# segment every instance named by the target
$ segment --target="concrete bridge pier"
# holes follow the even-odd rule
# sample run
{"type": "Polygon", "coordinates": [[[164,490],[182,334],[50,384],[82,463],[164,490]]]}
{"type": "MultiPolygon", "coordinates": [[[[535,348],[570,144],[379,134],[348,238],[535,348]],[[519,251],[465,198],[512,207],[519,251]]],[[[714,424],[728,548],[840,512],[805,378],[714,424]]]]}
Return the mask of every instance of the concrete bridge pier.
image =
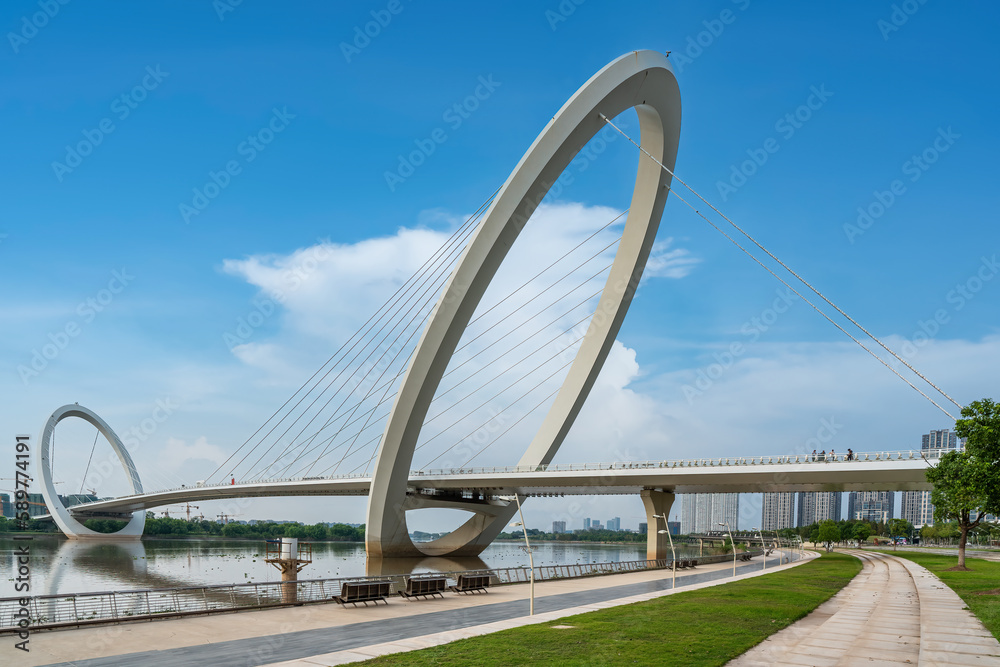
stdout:
{"type": "Polygon", "coordinates": [[[658,489],[644,489],[639,493],[646,511],[647,527],[647,560],[657,560],[672,557],[669,546],[670,542],[667,535],[658,533],[660,529],[669,530],[667,518],[675,499],[676,494],[658,489]],[[661,520],[656,515],[663,517],[661,520]]]}

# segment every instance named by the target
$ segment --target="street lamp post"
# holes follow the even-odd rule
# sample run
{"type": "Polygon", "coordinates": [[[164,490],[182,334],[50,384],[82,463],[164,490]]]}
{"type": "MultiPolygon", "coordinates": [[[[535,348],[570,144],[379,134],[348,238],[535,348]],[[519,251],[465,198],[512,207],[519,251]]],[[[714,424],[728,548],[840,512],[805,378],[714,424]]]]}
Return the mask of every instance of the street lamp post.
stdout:
{"type": "Polygon", "coordinates": [[[669,524],[667,515],[653,515],[655,518],[664,520],[665,530],[658,530],[657,534],[667,533],[672,555],[672,588],[676,588],[676,554],[669,529],[669,524]]]}
{"type": "Polygon", "coordinates": [[[509,527],[521,527],[525,542],[525,547],[529,560],[529,601],[529,615],[534,616],[534,570],[532,553],[529,541],[528,540],[527,531],[518,495],[516,493],[514,497],[517,504],[520,522],[511,523],[509,527]]]}
{"type": "Polygon", "coordinates": [[[721,522],[717,525],[726,526],[733,552],[733,576],[736,577],[736,570],[737,564],[735,544],[732,534],[732,530],[729,526],[728,522],[721,522]]]}
{"type": "Polygon", "coordinates": [[[762,553],[763,567],[762,569],[766,570],[766,560],[767,552],[766,545],[763,538],[761,529],[757,529],[758,535],[762,544],[762,553]]]}

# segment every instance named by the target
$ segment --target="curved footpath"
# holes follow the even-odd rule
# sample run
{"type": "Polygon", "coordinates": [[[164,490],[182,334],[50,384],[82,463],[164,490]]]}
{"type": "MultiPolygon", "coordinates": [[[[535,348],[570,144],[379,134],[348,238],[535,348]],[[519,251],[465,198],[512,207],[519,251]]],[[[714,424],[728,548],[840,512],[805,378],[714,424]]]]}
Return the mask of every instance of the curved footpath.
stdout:
{"type": "Polygon", "coordinates": [[[965,606],[960,597],[925,568],[911,561],[886,554],[861,551],[847,551],[863,560],[863,570],[841,591],[805,618],[774,635],[728,665],[736,667],[787,665],[806,665],[820,667],[839,665],[897,665],[906,664],[926,666],[975,665],[1000,665],[1000,644],[965,606]]]}

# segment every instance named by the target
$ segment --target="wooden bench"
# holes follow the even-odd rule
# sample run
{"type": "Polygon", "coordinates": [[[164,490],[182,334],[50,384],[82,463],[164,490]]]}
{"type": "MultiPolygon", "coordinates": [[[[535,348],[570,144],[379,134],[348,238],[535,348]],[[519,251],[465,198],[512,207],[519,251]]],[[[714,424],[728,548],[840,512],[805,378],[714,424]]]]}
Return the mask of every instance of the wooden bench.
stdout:
{"type": "Polygon", "coordinates": [[[391,581],[387,580],[343,582],[340,596],[333,596],[333,600],[341,605],[363,603],[367,606],[368,601],[376,604],[380,601],[388,603],[387,598],[390,593],[391,581]]]}
{"type": "Polygon", "coordinates": [[[441,576],[439,577],[412,577],[406,579],[405,589],[398,592],[400,596],[408,598],[419,597],[425,597],[439,595],[443,598],[443,593],[446,589],[447,581],[445,577],[441,576]]]}
{"type": "Polygon", "coordinates": [[[460,593],[474,593],[480,591],[486,593],[491,583],[491,579],[489,574],[479,574],[475,575],[459,574],[457,581],[457,585],[449,587],[454,591],[460,593]]]}

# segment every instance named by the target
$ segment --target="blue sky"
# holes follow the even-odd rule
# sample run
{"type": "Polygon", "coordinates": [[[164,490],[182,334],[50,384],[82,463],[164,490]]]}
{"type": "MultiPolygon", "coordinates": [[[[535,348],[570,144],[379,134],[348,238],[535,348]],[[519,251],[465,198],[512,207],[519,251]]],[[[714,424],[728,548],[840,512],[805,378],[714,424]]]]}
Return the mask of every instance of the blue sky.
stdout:
{"type": "MultiPolygon", "coordinates": [[[[178,405],[134,454],[148,483],[196,480],[247,437],[375,306],[337,272],[309,276],[314,285],[280,307],[234,351],[225,341],[268,288],[266,272],[327,243],[345,253],[376,252],[357,277],[361,286],[395,279],[377,254],[409,247],[405,231],[426,230],[428,249],[500,185],[543,126],[572,93],[607,62],[633,49],[670,50],[682,94],[683,120],[676,172],[877,335],[884,336],[961,403],[994,394],[999,347],[995,168],[999,9],[987,4],[721,1],[683,4],[580,2],[470,4],[370,3],[216,4],[206,1],[150,5],[4,3],[0,116],[5,128],[0,225],[3,422],[8,433],[35,432],[58,405],[79,400],[128,433],[166,399],[178,405]],[[447,137],[402,183],[385,175],[437,129],[447,137]],[[225,186],[196,215],[189,214],[214,174],[225,186]],[[484,99],[461,117],[450,111],[478,89],[484,99]],[[32,368],[32,358],[54,338],[67,344],[32,368]],[[384,23],[366,43],[355,36],[380,17],[384,23]],[[926,343],[919,333],[940,312],[940,323],[926,343]],[[266,146],[247,140],[267,127],[274,132],[266,146]],[[874,215],[858,227],[859,207],[874,215]]],[[[831,417],[842,425],[830,446],[868,450],[916,446],[920,434],[950,421],[798,300],[764,330],[752,323],[774,304],[780,286],[677,200],[669,201],[659,231],[666,259],[687,262],[643,283],[609,363],[607,393],[593,396],[587,432],[609,424],[617,442],[571,435],[556,461],[609,460],[616,452],[649,459],[796,451],[831,417]],[[746,348],[705,390],[687,391],[734,342],[746,348]]],[[[637,154],[619,139],[552,202],[562,211],[626,207],[637,154]]],[[[637,498],[570,505],[568,501],[533,502],[530,524],[615,511],[629,527],[641,513],[637,498]]],[[[321,508],[290,500],[246,507],[247,516],[363,521],[360,500],[321,508]]],[[[90,441],[82,428],[55,466],[69,487],[79,485],[90,441]]],[[[105,492],[121,492],[112,473],[105,492]]]]}

